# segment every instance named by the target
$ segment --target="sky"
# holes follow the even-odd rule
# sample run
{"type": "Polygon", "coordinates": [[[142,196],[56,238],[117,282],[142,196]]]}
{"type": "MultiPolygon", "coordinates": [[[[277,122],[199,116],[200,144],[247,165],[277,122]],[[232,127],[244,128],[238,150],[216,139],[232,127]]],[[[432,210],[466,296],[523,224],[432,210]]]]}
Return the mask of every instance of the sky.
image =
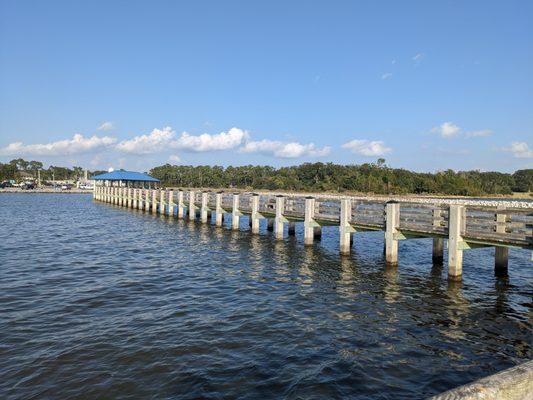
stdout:
{"type": "Polygon", "coordinates": [[[283,166],[315,161],[358,164],[384,158],[389,166],[420,171],[456,170],[511,171],[533,167],[533,1],[188,1],[53,1],[0,0],[0,163],[16,158],[44,161],[45,165],[79,166],[91,169],[121,168],[144,171],[166,163],[181,165],[242,165],[253,164],[283,166]]]}

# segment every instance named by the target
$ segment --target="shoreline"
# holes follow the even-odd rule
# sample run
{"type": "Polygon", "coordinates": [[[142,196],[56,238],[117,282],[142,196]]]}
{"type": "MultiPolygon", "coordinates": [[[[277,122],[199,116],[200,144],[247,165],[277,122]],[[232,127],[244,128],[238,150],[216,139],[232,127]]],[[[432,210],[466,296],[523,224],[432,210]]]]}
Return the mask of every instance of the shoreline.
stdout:
{"type": "Polygon", "coordinates": [[[92,194],[94,190],[85,189],[81,189],[73,188],[69,190],[65,190],[49,188],[33,189],[24,190],[19,188],[5,188],[0,190],[0,194],[4,193],[7,194],[39,194],[43,193],[50,194],[92,194]]]}

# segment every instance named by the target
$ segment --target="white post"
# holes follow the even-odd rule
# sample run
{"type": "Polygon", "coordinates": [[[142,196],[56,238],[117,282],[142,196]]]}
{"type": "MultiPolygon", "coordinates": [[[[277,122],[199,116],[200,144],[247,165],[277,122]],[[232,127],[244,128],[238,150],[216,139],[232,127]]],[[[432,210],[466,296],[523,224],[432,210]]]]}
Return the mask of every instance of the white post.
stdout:
{"type": "Polygon", "coordinates": [[[312,245],[314,240],[314,231],[317,224],[314,220],[315,208],[315,198],[311,197],[306,197],[305,201],[304,222],[304,245],[312,245]]]}
{"type": "Polygon", "coordinates": [[[207,223],[208,221],[208,192],[204,192],[202,193],[201,202],[201,222],[203,223],[207,223]]]}
{"type": "Polygon", "coordinates": [[[173,190],[169,190],[168,193],[168,215],[170,216],[174,216],[174,208],[175,204],[174,201],[174,197],[173,190]]]}
{"type": "Polygon", "coordinates": [[[340,239],[340,253],[344,255],[350,254],[351,248],[351,235],[354,230],[350,224],[351,216],[351,199],[341,199],[340,204],[340,219],[339,223],[340,239]]]}
{"type": "Polygon", "coordinates": [[[179,219],[185,218],[184,217],[184,193],[181,189],[179,190],[178,191],[178,213],[177,215],[179,219]]]}
{"type": "Polygon", "coordinates": [[[150,209],[151,204],[150,193],[150,189],[146,189],[144,190],[145,198],[144,204],[145,208],[144,208],[147,213],[150,209]]]}
{"type": "Polygon", "coordinates": [[[194,203],[195,199],[195,193],[194,191],[190,191],[189,194],[189,220],[195,220],[196,216],[196,208],[194,203]]]}
{"type": "MultiPolygon", "coordinates": [[[[503,277],[508,275],[508,258],[509,250],[507,247],[497,246],[495,248],[495,276],[499,277],[503,277]]],[[[504,213],[499,213],[497,212],[495,217],[496,223],[496,233],[505,233],[506,231],[507,215],[504,213]]],[[[498,210],[505,210],[505,207],[501,206],[498,206],[498,210]]]]}
{"type": "Polygon", "coordinates": [[[232,218],[232,229],[234,230],[238,230],[239,228],[240,215],[239,206],[239,195],[234,193],[233,197],[232,218]]]}
{"type": "Polygon", "coordinates": [[[166,200],[165,197],[167,193],[165,189],[160,189],[160,198],[159,211],[161,215],[164,215],[165,213],[166,200]]]}
{"type": "Polygon", "coordinates": [[[448,279],[455,280],[461,279],[462,271],[463,250],[461,246],[465,220],[464,218],[465,210],[464,206],[458,205],[450,205],[449,214],[449,228],[448,251],[448,279]]]}
{"type": "Polygon", "coordinates": [[[137,209],[138,207],[138,189],[135,188],[134,187],[132,197],[133,195],[132,203],[132,207],[133,209],[137,209]]]}
{"type": "Polygon", "coordinates": [[[152,214],[156,214],[158,210],[158,194],[156,189],[153,189],[152,192],[152,214]]]}
{"type": "Polygon", "coordinates": [[[395,234],[398,233],[399,224],[400,218],[400,205],[401,204],[397,203],[390,202],[386,204],[386,230],[385,234],[386,250],[386,263],[392,265],[396,265],[398,262],[398,240],[394,238],[395,234]]]}
{"type": "Polygon", "coordinates": [[[258,234],[259,232],[259,224],[260,220],[259,207],[260,195],[258,194],[253,194],[252,196],[251,207],[251,229],[253,234],[258,234]]]}
{"type": "Polygon", "coordinates": [[[215,194],[215,220],[216,218],[215,225],[218,226],[222,226],[223,219],[222,198],[222,193],[220,192],[215,194]]]}
{"type": "Polygon", "coordinates": [[[276,198],[276,211],[274,223],[274,230],[276,239],[280,240],[283,239],[284,221],[283,213],[284,209],[284,197],[279,194],[276,198]]]}

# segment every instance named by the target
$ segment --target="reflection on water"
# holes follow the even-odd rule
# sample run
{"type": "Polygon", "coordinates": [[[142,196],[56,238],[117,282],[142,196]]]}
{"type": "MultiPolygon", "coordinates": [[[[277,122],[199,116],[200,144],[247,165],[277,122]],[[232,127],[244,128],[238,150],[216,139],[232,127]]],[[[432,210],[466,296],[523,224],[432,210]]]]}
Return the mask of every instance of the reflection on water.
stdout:
{"type": "Polygon", "coordinates": [[[297,225],[296,234],[278,242],[262,222],[259,236],[249,234],[248,217],[241,218],[239,231],[231,231],[231,216],[220,227],[101,204],[84,195],[0,195],[0,294],[0,397],[5,398],[279,398],[423,398],[531,358],[531,302],[533,275],[528,252],[511,251],[509,278],[493,277],[493,250],[483,249],[465,252],[464,282],[447,282],[445,266],[431,264],[431,239],[401,241],[398,267],[387,267],[383,258],[383,232],[355,233],[354,252],[350,257],[338,256],[338,229],[324,227],[322,240],[309,247],[304,246],[301,225],[297,225]]]}

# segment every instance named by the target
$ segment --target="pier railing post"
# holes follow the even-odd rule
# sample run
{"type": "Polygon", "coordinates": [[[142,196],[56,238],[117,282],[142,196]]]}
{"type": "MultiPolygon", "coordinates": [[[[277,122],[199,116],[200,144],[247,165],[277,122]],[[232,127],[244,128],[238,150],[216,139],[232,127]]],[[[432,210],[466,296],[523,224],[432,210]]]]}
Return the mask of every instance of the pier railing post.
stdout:
{"type": "Polygon", "coordinates": [[[239,194],[233,194],[232,211],[232,229],[234,230],[238,230],[239,228],[240,214],[241,216],[239,209],[239,194]]]}
{"type": "Polygon", "coordinates": [[[344,255],[350,254],[352,241],[351,234],[356,231],[354,229],[350,224],[351,218],[352,204],[350,199],[340,199],[340,218],[339,222],[340,240],[340,253],[344,255]]]}
{"type": "Polygon", "coordinates": [[[189,194],[189,220],[195,220],[196,218],[196,214],[195,197],[195,193],[194,191],[190,191],[189,194]]]}
{"type": "Polygon", "coordinates": [[[318,224],[314,221],[315,205],[315,197],[306,197],[305,201],[304,222],[304,245],[312,245],[314,240],[314,236],[315,228],[318,224]]]}
{"type": "Polygon", "coordinates": [[[396,202],[388,202],[386,205],[386,229],[385,233],[386,253],[386,263],[390,265],[396,265],[398,262],[398,240],[394,238],[398,231],[400,219],[400,204],[396,202]]]}
{"type": "Polygon", "coordinates": [[[201,222],[203,223],[207,223],[208,221],[208,197],[209,193],[207,192],[202,192],[201,203],[201,222]]]}
{"type": "Polygon", "coordinates": [[[152,214],[156,214],[158,210],[158,191],[155,189],[153,189],[152,192],[152,214]]]}
{"type": "Polygon", "coordinates": [[[174,200],[174,194],[173,190],[169,190],[168,193],[168,214],[166,215],[173,216],[174,216],[174,209],[175,205],[174,200]]]}
{"type": "MultiPolygon", "coordinates": [[[[441,264],[443,260],[444,250],[444,239],[435,237],[433,239],[432,255],[432,259],[433,263],[437,264],[441,264]]],[[[442,213],[442,209],[435,208],[433,211],[433,227],[440,227],[441,225],[442,213]]]]}
{"type": "MultiPolygon", "coordinates": [[[[494,272],[496,277],[504,277],[508,275],[508,258],[509,248],[501,246],[495,246],[495,268],[494,272]]],[[[502,213],[497,212],[495,216],[496,226],[496,233],[506,233],[507,214],[502,212],[502,213]]],[[[505,207],[500,205],[498,208],[499,211],[504,211],[505,207]]]]}
{"type": "Polygon", "coordinates": [[[180,189],[179,188],[177,195],[178,196],[177,201],[178,201],[177,206],[178,207],[177,211],[177,215],[178,219],[180,219],[184,218],[184,192],[180,189]]]}
{"type": "Polygon", "coordinates": [[[464,206],[458,205],[450,205],[449,214],[449,228],[448,251],[448,278],[452,280],[457,280],[461,279],[462,271],[463,252],[462,243],[462,233],[464,230],[465,219],[464,218],[465,210],[464,206]]]}
{"type": "Polygon", "coordinates": [[[150,189],[145,189],[144,192],[144,201],[145,211],[149,212],[151,206],[150,189]]]}
{"type": "Polygon", "coordinates": [[[274,231],[276,239],[280,240],[283,239],[284,231],[284,225],[285,219],[283,215],[284,207],[284,198],[281,194],[276,197],[276,211],[274,223],[274,231]]]}
{"type": "Polygon", "coordinates": [[[253,234],[258,234],[259,232],[259,227],[261,216],[260,212],[259,214],[260,195],[255,193],[252,195],[251,202],[251,229],[253,234]]]}
{"type": "Polygon", "coordinates": [[[160,189],[160,198],[159,211],[161,215],[165,215],[166,199],[167,191],[164,189],[160,189]]]}
{"type": "Polygon", "coordinates": [[[215,196],[215,225],[218,226],[222,226],[223,218],[223,214],[224,212],[222,206],[222,192],[218,192],[215,196]]]}

